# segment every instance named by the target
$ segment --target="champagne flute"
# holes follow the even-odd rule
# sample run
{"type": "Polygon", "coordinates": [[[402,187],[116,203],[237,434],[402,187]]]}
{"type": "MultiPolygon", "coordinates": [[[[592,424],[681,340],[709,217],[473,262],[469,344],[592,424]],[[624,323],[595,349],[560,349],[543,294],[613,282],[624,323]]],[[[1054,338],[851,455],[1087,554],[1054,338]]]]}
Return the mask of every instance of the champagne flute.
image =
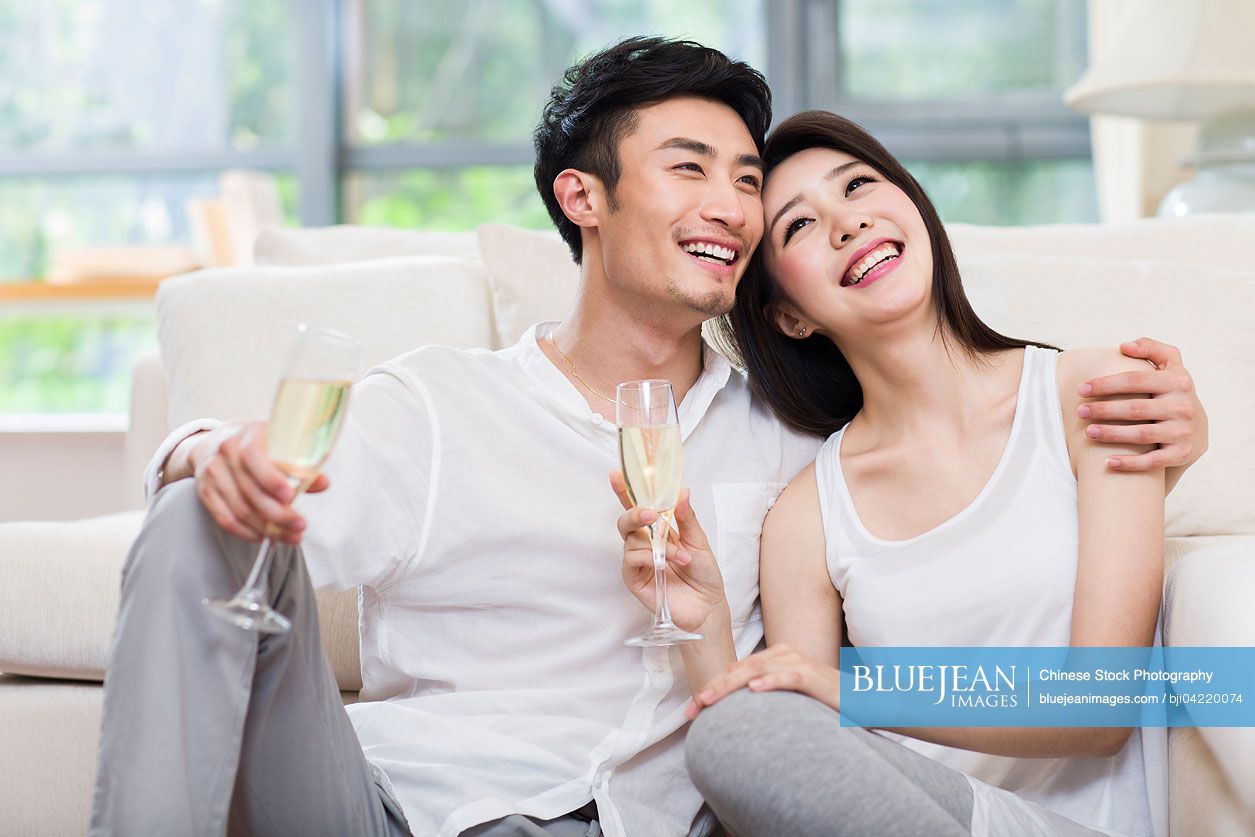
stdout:
{"type": "Polygon", "coordinates": [[[666,586],[666,549],[668,536],[682,481],[681,435],[671,382],[663,380],[646,380],[621,383],[616,388],[616,416],[619,429],[619,445],[623,472],[629,496],[635,507],[658,511],[658,517],[649,527],[655,584],[655,611],[653,623],[644,633],[626,640],[628,646],[666,646],[685,641],[701,640],[703,635],[684,631],[673,623],[669,609],[666,586]]]}
{"type": "MultiPolygon", "coordinates": [[[[362,345],[350,336],[330,329],[301,325],[285,365],[266,430],[266,454],[285,474],[295,492],[294,499],[313,482],[336,440],[347,405],[348,394],[357,370],[362,345]]],[[[268,605],[265,580],[271,551],[273,527],[268,526],[253,567],[243,587],[229,600],[203,600],[213,613],[244,629],[261,633],[287,633],[291,622],[268,605]]]]}

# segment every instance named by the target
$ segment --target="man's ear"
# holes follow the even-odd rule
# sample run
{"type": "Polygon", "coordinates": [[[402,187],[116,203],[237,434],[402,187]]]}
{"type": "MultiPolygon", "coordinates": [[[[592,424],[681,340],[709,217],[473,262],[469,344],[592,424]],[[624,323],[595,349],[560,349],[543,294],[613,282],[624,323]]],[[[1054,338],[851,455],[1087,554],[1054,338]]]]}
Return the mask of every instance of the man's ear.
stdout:
{"type": "Polygon", "coordinates": [[[598,213],[601,208],[603,191],[599,178],[586,172],[574,169],[565,169],[556,176],[553,187],[557,202],[568,219],[577,226],[589,228],[598,227],[598,213]]]}
{"type": "Polygon", "coordinates": [[[786,301],[782,301],[769,306],[764,311],[767,318],[774,322],[779,331],[787,337],[795,338],[803,338],[811,334],[811,329],[801,316],[799,311],[790,303],[786,301]]]}

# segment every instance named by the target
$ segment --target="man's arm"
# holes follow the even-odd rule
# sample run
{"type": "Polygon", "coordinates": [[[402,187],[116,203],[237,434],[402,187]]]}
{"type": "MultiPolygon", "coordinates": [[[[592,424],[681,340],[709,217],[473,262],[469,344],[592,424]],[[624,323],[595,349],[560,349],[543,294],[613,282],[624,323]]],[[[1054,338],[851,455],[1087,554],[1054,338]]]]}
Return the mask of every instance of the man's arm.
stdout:
{"type": "Polygon", "coordinates": [[[1106,463],[1110,469],[1131,472],[1166,469],[1166,486],[1170,493],[1186,469],[1200,458],[1208,446],[1208,419],[1177,347],[1147,338],[1121,344],[1120,350],[1125,356],[1148,360],[1154,369],[1125,372],[1088,379],[1076,391],[1084,400],[1075,414],[1087,422],[1087,436],[1097,442],[1121,445],[1158,445],[1157,449],[1134,455],[1111,455],[1106,463]],[[1112,396],[1126,396],[1119,400],[1095,400],[1112,396]],[[1111,422],[1136,422],[1127,425],[1111,422]]]}

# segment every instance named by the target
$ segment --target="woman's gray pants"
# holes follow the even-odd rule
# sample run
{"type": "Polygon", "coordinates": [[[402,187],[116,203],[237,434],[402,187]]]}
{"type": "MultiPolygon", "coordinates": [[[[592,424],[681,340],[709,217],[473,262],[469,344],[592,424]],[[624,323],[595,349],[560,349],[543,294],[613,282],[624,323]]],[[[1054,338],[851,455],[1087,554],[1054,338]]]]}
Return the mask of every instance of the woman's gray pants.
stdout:
{"type": "Polygon", "coordinates": [[[969,835],[973,795],[966,777],[891,740],[861,728],[841,727],[837,711],[797,692],[777,691],[758,693],[740,689],[701,712],[689,731],[686,746],[687,763],[693,780],[725,828],[736,837],[867,835],[882,837],[969,835]]]}

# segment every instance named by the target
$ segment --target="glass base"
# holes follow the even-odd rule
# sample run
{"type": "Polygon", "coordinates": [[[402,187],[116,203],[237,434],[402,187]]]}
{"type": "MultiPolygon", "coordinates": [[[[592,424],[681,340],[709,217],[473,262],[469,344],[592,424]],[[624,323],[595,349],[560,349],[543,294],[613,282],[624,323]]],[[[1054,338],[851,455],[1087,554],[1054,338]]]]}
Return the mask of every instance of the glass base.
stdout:
{"type": "Polygon", "coordinates": [[[643,633],[625,641],[625,645],[633,647],[645,647],[668,646],[684,642],[700,640],[704,638],[702,634],[695,633],[682,630],[672,622],[656,623],[643,633]]]}
{"type": "Polygon", "coordinates": [[[268,634],[280,634],[289,632],[291,628],[290,620],[264,603],[237,596],[230,600],[204,600],[203,603],[217,616],[231,622],[244,630],[268,634]]]}

